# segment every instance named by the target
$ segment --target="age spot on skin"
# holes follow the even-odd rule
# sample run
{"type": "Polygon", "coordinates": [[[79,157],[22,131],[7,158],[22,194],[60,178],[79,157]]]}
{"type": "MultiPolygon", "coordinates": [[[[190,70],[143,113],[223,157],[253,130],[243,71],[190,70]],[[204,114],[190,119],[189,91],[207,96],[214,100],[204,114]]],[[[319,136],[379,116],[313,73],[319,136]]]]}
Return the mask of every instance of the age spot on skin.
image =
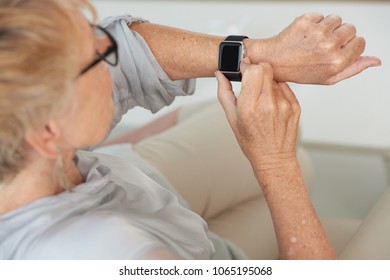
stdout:
{"type": "Polygon", "coordinates": [[[294,236],[292,236],[290,240],[292,244],[293,243],[296,243],[297,242],[297,238],[294,236]]]}

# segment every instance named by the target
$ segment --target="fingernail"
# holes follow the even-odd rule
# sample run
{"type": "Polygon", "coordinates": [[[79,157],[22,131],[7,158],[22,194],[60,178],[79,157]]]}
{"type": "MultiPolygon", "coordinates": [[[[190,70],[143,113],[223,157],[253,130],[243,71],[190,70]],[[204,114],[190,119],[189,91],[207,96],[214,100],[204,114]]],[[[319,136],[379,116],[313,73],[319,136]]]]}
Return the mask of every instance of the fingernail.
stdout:
{"type": "Polygon", "coordinates": [[[247,57],[246,57],[242,60],[246,63],[250,63],[250,59],[247,57]]]}

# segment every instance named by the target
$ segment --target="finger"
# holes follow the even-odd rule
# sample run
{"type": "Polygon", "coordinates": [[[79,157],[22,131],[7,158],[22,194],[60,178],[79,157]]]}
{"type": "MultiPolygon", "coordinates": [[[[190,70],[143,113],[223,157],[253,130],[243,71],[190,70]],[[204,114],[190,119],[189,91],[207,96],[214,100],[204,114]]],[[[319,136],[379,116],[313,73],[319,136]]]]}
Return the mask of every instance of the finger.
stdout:
{"type": "Polygon", "coordinates": [[[273,74],[272,67],[267,63],[260,63],[258,64],[243,64],[244,69],[243,67],[242,71],[243,75],[242,81],[242,85],[240,97],[251,103],[255,103],[259,98],[263,91],[263,85],[265,80],[268,83],[272,82],[273,78],[273,74]]]}
{"type": "Polygon", "coordinates": [[[330,15],[326,17],[319,23],[324,26],[325,26],[326,29],[332,31],[332,32],[337,28],[341,26],[342,22],[342,20],[340,16],[334,15],[330,15]]]}
{"type": "Polygon", "coordinates": [[[361,56],[353,63],[347,67],[341,72],[333,76],[325,82],[328,84],[334,84],[338,82],[356,75],[368,68],[371,67],[379,66],[381,65],[381,61],[379,58],[371,56],[361,56]]]}
{"type": "Polygon", "coordinates": [[[232,85],[230,81],[219,71],[217,71],[216,70],[215,75],[217,79],[218,85],[218,93],[223,92],[231,92],[233,93],[232,85]]]}
{"type": "Polygon", "coordinates": [[[334,30],[333,35],[337,38],[341,45],[342,46],[344,46],[353,39],[356,35],[356,29],[354,25],[346,23],[343,23],[340,27],[334,30]]]}
{"type": "Polygon", "coordinates": [[[224,111],[230,125],[235,133],[236,133],[237,116],[236,108],[236,104],[237,100],[232,89],[232,86],[230,82],[220,71],[216,71],[215,73],[218,83],[218,89],[217,93],[218,95],[218,99],[224,111]]]}
{"type": "Polygon", "coordinates": [[[364,51],[366,43],[363,37],[357,36],[356,36],[348,42],[342,49],[342,52],[349,60],[351,62],[355,61],[364,51]]]}
{"type": "Polygon", "coordinates": [[[291,105],[294,108],[297,104],[299,107],[299,103],[294,93],[291,89],[287,83],[283,82],[279,83],[278,84],[286,100],[288,100],[291,105]]]}
{"type": "Polygon", "coordinates": [[[264,98],[262,101],[263,109],[268,111],[262,111],[269,114],[273,120],[273,125],[274,129],[278,132],[280,139],[284,139],[283,141],[287,140],[286,135],[288,131],[288,122],[289,122],[292,110],[289,101],[286,99],[282,90],[277,82],[273,81],[272,84],[272,94],[276,103],[272,103],[274,104],[264,102],[264,98]]]}
{"type": "Polygon", "coordinates": [[[300,107],[299,102],[294,93],[291,89],[287,83],[279,83],[279,86],[284,95],[284,96],[288,102],[289,102],[295,116],[296,114],[299,120],[300,112],[300,107]]]}
{"type": "Polygon", "coordinates": [[[272,99],[273,102],[275,102],[275,97],[273,93],[274,82],[273,79],[273,70],[270,64],[266,63],[258,63],[260,64],[258,65],[262,67],[264,72],[263,89],[261,93],[263,96],[263,98],[268,98],[272,99]]]}
{"type": "Polygon", "coordinates": [[[284,120],[288,120],[290,117],[292,110],[291,101],[285,96],[284,89],[280,86],[284,84],[282,83],[273,82],[273,94],[275,97],[277,111],[279,116],[284,120]]]}
{"type": "Polygon", "coordinates": [[[296,142],[298,133],[299,119],[300,119],[301,109],[298,101],[294,93],[291,89],[287,83],[279,83],[280,90],[283,92],[284,96],[290,103],[290,104],[292,111],[290,114],[287,125],[291,128],[286,130],[286,138],[296,142]]]}
{"type": "Polygon", "coordinates": [[[268,81],[268,83],[272,82],[273,78],[273,73],[272,68],[270,64],[266,62],[262,62],[258,64],[247,65],[245,69],[246,73],[243,73],[243,87],[254,88],[256,88],[257,92],[257,95],[252,99],[257,100],[261,94],[261,90],[263,87],[264,80],[268,81]]]}
{"type": "Polygon", "coordinates": [[[322,20],[324,19],[324,15],[323,15],[319,13],[307,13],[303,15],[302,18],[304,18],[311,22],[318,23],[322,20]]]}

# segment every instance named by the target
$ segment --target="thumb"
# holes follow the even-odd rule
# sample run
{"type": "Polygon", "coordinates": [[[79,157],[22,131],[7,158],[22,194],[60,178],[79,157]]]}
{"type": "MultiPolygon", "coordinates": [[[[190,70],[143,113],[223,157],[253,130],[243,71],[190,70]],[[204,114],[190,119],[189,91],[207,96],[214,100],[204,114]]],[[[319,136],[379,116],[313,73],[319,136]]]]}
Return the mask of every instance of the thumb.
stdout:
{"type": "Polygon", "coordinates": [[[216,77],[218,82],[218,99],[225,113],[229,123],[233,130],[235,132],[237,124],[237,110],[236,108],[237,100],[232,89],[232,86],[230,82],[220,71],[216,71],[215,74],[216,77]]]}
{"type": "Polygon", "coordinates": [[[356,75],[370,67],[374,67],[379,66],[381,65],[381,61],[379,58],[372,56],[361,56],[353,63],[346,68],[341,72],[329,78],[328,83],[329,84],[334,84],[338,82],[356,75]]]}

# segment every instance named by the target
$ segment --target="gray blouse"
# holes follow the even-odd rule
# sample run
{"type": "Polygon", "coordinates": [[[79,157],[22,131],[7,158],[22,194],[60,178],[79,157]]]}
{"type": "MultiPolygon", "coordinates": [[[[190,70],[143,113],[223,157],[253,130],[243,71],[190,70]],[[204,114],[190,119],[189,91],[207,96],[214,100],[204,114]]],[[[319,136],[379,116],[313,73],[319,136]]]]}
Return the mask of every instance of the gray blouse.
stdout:
{"type": "MultiPolygon", "coordinates": [[[[169,249],[184,258],[195,259],[210,259],[214,252],[214,248],[207,236],[207,226],[203,219],[180,204],[177,198],[165,185],[164,178],[157,176],[152,177],[143,171],[141,167],[119,158],[80,150],[77,154],[77,166],[86,182],[69,191],[53,196],[40,198],[29,204],[0,216],[0,259],[136,259],[151,250],[164,247],[169,249]]],[[[128,16],[118,16],[104,19],[101,24],[117,39],[119,48],[119,65],[111,69],[114,81],[113,97],[115,102],[116,112],[112,127],[116,125],[127,110],[137,105],[142,106],[154,112],[171,103],[177,95],[188,95],[193,93],[195,88],[195,80],[171,81],[159,65],[145,42],[139,34],[128,29],[130,22],[145,20],[128,16]]]]}

